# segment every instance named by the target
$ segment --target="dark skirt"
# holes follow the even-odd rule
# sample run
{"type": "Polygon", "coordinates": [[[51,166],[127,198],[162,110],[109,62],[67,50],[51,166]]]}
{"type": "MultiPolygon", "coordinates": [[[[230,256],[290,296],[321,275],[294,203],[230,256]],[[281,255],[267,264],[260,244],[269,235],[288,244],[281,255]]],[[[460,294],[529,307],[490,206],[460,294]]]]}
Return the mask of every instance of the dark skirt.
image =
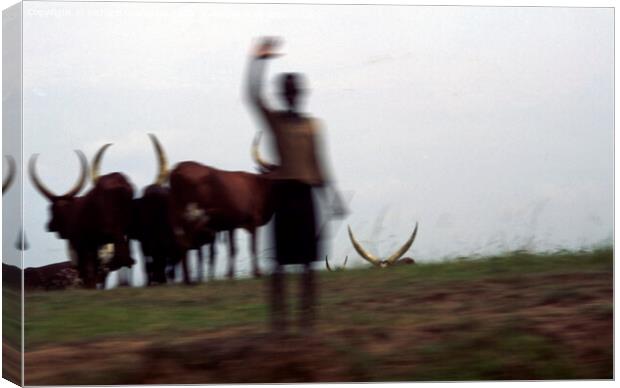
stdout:
{"type": "Polygon", "coordinates": [[[295,180],[276,180],[274,184],[275,211],[274,218],[274,233],[276,252],[276,260],[280,265],[295,264],[306,264],[317,260],[317,241],[315,207],[312,192],[312,186],[295,180]]]}

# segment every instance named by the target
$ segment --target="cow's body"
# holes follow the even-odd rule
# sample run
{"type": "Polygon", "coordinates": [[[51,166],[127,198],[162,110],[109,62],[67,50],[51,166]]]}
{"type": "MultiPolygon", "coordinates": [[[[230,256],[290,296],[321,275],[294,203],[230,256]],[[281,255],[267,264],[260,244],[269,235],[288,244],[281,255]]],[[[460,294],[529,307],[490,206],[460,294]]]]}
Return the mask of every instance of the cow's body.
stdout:
{"type": "Polygon", "coordinates": [[[204,234],[227,231],[229,235],[230,256],[229,260],[228,277],[234,276],[234,261],[236,253],[234,242],[234,230],[241,227],[251,234],[251,245],[253,272],[255,276],[261,276],[257,261],[256,240],[257,228],[267,223],[273,215],[273,205],[271,201],[271,180],[262,174],[254,174],[246,172],[221,170],[194,162],[182,162],[171,171],[170,176],[174,226],[177,240],[185,250],[191,249],[192,245],[204,234]]]}
{"type": "Polygon", "coordinates": [[[180,252],[174,236],[171,217],[170,188],[157,184],[145,187],[142,198],[133,199],[133,217],[130,232],[130,238],[139,241],[144,260],[147,279],[147,285],[162,284],[166,283],[166,268],[171,265],[175,265],[180,259],[180,252]]]}
{"type": "Polygon", "coordinates": [[[125,177],[117,172],[99,177],[94,188],[82,197],[73,198],[62,210],[56,207],[63,214],[54,214],[54,205],[52,205],[52,220],[48,227],[49,231],[58,233],[60,237],[68,241],[77,258],[77,267],[85,287],[92,288],[98,283],[104,284],[108,273],[124,267],[131,267],[135,261],[131,258],[128,237],[133,189],[125,177]],[[113,244],[114,250],[106,255],[100,252],[101,248],[109,244],[113,244]]]}
{"type": "MultiPolygon", "coordinates": [[[[199,268],[198,279],[202,279],[202,255],[201,248],[206,244],[211,244],[213,255],[214,249],[213,244],[214,240],[213,233],[196,233],[188,248],[181,248],[175,235],[172,217],[173,213],[170,189],[167,185],[168,175],[167,159],[164,150],[155,135],[149,134],[154,147],[159,166],[155,182],[144,188],[142,197],[133,200],[132,213],[132,221],[130,231],[130,237],[139,241],[144,260],[148,285],[165,283],[167,278],[174,278],[174,266],[180,262],[185,253],[184,249],[197,249],[199,253],[199,268]],[[168,268],[169,274],[165,273],[168,268]]],[[[186,266],[184,266],[186,281],[190,281],[186,266]]]]}
{"type": "Polygon", "coordinates": [[[396,265],[409,265],[416,264],[415,260],[414,259],[409,257],[405,257],[398,260],[397,261],[395,264],[396,265]]]}

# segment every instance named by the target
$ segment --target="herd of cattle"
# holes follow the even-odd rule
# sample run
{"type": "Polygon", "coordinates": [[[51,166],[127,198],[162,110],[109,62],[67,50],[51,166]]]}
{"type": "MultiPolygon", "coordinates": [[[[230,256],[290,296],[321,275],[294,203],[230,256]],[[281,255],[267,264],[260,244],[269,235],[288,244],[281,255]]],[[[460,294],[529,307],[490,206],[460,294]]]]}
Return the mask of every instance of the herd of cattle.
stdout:
{"type": "MultiPolygon", "coordinates": [[[[187,260],[188,252],[196,249],[198,253],[198,279],[202,279],[203,258],[202,247],[208,245],[210,249],[208,275],[211,280],[214,276],[215,238],[220,233],[227,233],[229,255],[227,276],[233,278],[235,271],[235,259],[237,251],[234,235],[236,229],[244,229],[249,232],[252,272],[258,278],[261,274],[258,263],[257,244],[257,230],[271,219],[274,210],[271,176],[278,167],[264,161],[258,151],[258,136],[252,144],[252,156],[258,167],[259,173],[221,170],[192,161],[180,162],[171,171],[164,151],[156,136],[149,134],[158,160],[158,170],[154,182],[143,189],[141,198],[134,198],[134,189],[126,176],[118,172],[100,175],[100,166],[105,152],[112,144],[107,144],[100,148],[93,159],[89,175],[93,186],[85,195],[77,196],[87,183],[89,172],[88,162],[82,151],[75,151],[80,163],[80,175],[73,187],[63,195],[55,194],[43,184],[37,173],[37,154],[31,156],[27,172],[34,186],[50,203],[50,218],[46,228],[67,242],[69,262],[31,269],[30,282],[38,283],[47,277],[66,283],[77,281],[86,289],[104,285],[109,273],[124,268],[131,268],[135,262],[130,253],[130,240],[139,241],[145,264],[147,285],[162,284],[173,279],[175,265],[181,264],[183,280],[187,285],[191,282],[187,260]]],[[[409,240],[389,258],[383,261],[367,252],[355,238],[349,227],[349,236],[354,248],[362,257],[377,267],[415,263],[411,258],[401,259],[416,238],[417,224],[409,240]]],[[[7,156],[8,174],[3,183],[3,193],[9,188],[15,176],[15,161],[7,156]]],[[[326,266],[331,269],[326,257],[326,266]]]]}

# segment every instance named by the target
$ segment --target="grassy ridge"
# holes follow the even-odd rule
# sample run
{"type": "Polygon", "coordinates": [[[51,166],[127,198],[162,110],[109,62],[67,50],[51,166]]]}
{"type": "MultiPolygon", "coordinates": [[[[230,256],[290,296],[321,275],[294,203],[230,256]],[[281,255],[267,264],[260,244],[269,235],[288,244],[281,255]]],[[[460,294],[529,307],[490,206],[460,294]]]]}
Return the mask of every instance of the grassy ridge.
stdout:
{"type": "MultiPolygon", "coordinates": [[[[320,272],[318,279],[321,300],[316,344],[299,364],[300,371],[307,364],[321,364],[325,353],[333,354],[342,365],[324,367],[322,372],[287,374],[270,364],[263,367],[260,375],[226,374],[224,366],[205,374],[206,368],[196,368],[196,381],[184,374],[186,382],[371,381],[426,380],[612,378],[613,252],[610,247],[587,252],[562,252],[551,254],[534,254],[519,252],[479,259],[461,259],[448,262],[397,267],[386,270],[353,269],[340,272],[320,272]],[[270,365],[274,367],[273,375],[266,374],[270,365]]],[[[267,329],[266,281],[246,279],[233,281],[217,281],[193,287],[176,286],[102,291],[74,291],[26,294],[26,352],[44,351],[55,346],[76,347],[99,341],[144,341],[168,349],[176,349],[178,339],[204,335],[227,340],[228,348],[254,346],[256,353],[273,351],[260,340],[243,340],[236,332],[263,334],[267,329]]],[[[186,368],[189,361],[180,351],[170,356],[180,369],[186,368]]],[[[299,283],[291,281],[289,291],[293,307],[299,283]]],[[[128,371],[123,375],[121,382],[143,382],[128,371]]],[[[156,382],[181,382],[177,378],[162,375],[156,382]]]]}

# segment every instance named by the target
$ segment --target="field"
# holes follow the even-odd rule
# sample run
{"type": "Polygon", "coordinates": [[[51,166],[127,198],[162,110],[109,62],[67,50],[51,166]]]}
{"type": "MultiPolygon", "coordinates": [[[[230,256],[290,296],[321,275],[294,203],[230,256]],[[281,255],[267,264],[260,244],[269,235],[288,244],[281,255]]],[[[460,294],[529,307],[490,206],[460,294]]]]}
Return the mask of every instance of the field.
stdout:
{"type": "MultiPolygon", "coordinates": [[[[613,250],[609,248],[587,252],[565,252],[537,255],[521,252],[480,259],[465,258],[442,263],[398,267],[385,270],[354,269],[338,272],[321,271],[317,276],[320,293],[319,320],[314,334],[300,333],[294,324],[288,336],[273,336],[268,333],[267,282],[259,279],[221,280],[190,287],[174,286],[96,291],[73,291],[26,294],[26,384],[103,384],[376,381],[426,381],[532,379],[613,379],[613,250]]],[[[291,304],[299,289],[295,275],[290,275],[291,304]]]]}

